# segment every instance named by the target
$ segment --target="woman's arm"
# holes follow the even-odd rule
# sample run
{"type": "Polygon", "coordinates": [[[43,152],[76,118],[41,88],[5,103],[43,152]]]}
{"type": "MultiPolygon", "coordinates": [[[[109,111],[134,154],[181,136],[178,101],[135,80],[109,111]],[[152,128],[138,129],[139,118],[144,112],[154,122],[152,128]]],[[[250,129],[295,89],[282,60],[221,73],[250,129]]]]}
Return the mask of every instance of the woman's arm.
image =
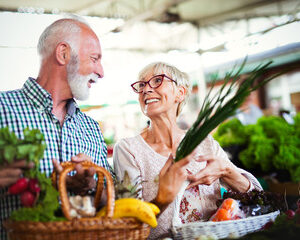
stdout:
{"type": "Polygon", "coordinates": [[[213,138],[210,135],[209,137],[211,141],[212,154],[210,155],[200,156],[195,160],[199,162],[204,161],[208,162],[205,168],[197,173],[188,177],[191,182],[189,188],[199,184],[209,185],[218,179],[219,179],[228,185],[232,189],[236,191],[243,192],[251,191],[254,187],[261,190],[262,189],[259,183],[254,176],[247,172],[243,170],[236,167],[229,159],[225,152],[213,138]]]}

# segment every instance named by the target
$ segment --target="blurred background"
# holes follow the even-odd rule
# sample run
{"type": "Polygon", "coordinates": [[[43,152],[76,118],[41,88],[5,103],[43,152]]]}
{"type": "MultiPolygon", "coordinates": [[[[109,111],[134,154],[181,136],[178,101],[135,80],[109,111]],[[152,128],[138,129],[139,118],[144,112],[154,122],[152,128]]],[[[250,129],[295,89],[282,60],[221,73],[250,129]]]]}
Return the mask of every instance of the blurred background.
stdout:
{"type": "MultiPolygon", "coordinates": [[[[154,61],[165,61],[188,73],[193,85],[192,95],[178,121],[185,127],[189,127],[195,119],[206,93],[212,82],[216,82],[213,91],[217,91],[226,73],[242,62],[247,55],[248,60],[242,72],[241,77],[260,64],[273,60],[265,75],[282,71],[288,66],[293,66],[294,70],[277,78],[253,94],[247,103],[258,108],[265,117],[269,116],[281,118],[289,126],[295,126],[295,117],[300,108],[300,0],[128,0],[0,0],[0,91],[12,90],[21,87],[29,76],[36,77],[39,69],[39,60],[36,50],[37,41],[42,31],[55,20],[73,14],[83,16],[100,38],[103,54],[104,78],[92,87],[89,99],[79,103],[82,110],[99,122],[103,131],[105,139],[109,147],[109,156],[111,156],[113,145],[118,139],[138,134],[147,124],[147,119],[140,111],[136,94],[130,89],[130,84],[136,81],[139,70],[147,64],[154,61]]],[[[229,147],[228,151],[232,159],[236,156],[238,162],[241,148],[230,150],[231,145],[250,145],[249,135],[243,135],[244,142],[239,144],[237,135],[232,141],[222,142],[222,132],[215,136],[223,147],[229,147]]],[[[272,173],[276,169],[284,170],[288,181],[298,182],[300,178],[300,167],[295,174],[279,164],[270,163],[265,172],[272,173]]],[[[295,140],[295,155],[290,169],[300,166],[300,143],[295,140]]],[[[257,168],[260,163],[250,165],[245,162],[242,166],[258,174],[263,168],[257,168]]],[[[238,132],[233,126],[225,127],[226,131],[238,132]]],[[[237,116],[242,127],[248,125],[243,119],[237,116]]],[[[280,146],[285,144],[288,140],[278,140],[280,146]]],[[[269,158],[281,158],[281,156],[272,156],[264,154],[269,158]]],[[[279,153],[278,146],[271,145],[279,153]]],[[[266,132],[265,137],[272,138],[266,132]]],[[[248,159],[253,157],[248,154],[248,159]]]]}

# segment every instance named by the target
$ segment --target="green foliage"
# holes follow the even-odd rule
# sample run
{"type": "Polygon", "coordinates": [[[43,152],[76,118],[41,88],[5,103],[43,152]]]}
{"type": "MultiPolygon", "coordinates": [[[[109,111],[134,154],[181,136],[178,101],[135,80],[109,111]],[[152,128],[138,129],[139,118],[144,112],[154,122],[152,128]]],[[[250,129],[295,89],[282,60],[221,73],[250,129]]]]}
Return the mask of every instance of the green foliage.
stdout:
{"type": "Polygon", "coordinates": [[[214,138],[218,141],[221,146],[225,147],[235,145],[242,145],[246,143],[246,135],[244,127],[238,119],[234,118],[220,125],[214,135],[214,138]]]}
{"type": "Polygon", "coordinates": [[[42,158],[46,146],[44,142],[44,137],[42,133],[37,129],[29,130],[28,128],[24,129],[23,133],[24,135],[24,139],[18,139],[14,132],[9,131],[8,127],[0,129],[0,166],[6,162],[11,164],[15,160],[25,159],[29,162],[35,162],[35,164],[38,164],[38,160],[42,158]]]}
{"type": "Polygon", "coordinates": [[[115,141],[113,136],[109,136],[111,137],[104,137],[104,142],[105,140],[106,145],[110,145],[114,144],[115,141]]]}
{"type": "Polygon", "coordinates": [[[246,144],[247,148],[240,152],[239,157],[240,160],[246,168],[251,169],[259,167],[265,172],[274,171],[275,169],[288,170],[291,176],[292,181],[296,182],[300,181],[300,114],[297,114],[294,119],[295,123],[292,125],[288,124],[284,119],[276,116],[264,116],[259,119],[256,124],[244,126],[240,126],[236,121],[231,120],[231,123],[227,122],[220,125],[221,130],[217,129],[217,134],[213,135],[222,147],[228,146],[228,142],[235,144],[242,142],[246,144]],[[236,138],[236,139],[222,140],[227,137],[236,138]],[[244,137],[244,142],[239,139],[244,137]],[[227,134],[233,131],[233,134],[227,134]]]}
{"type": "Polygon", "coordinates": [[[43,157],[46,146],[43,134],[37,129],[30,130],[27,128],[23,130],[24,138],[22,139],[18,139],[13,131],[11,133],[7,127],[0,129],[0,166],[6,163],[11,163],[16,160],[26,159],[29,162],[35,162],[35,167],[29,170],[24,173],[26,177],[37,179],[41,189],[40,194],[34,207],[30,208],[26,207],[18,209],[12,212],[11,219],[18,221],[53,221],[62,219],[56,217],[55,214],[59,207],[58,197],[59,195],[57,190],[52,186],[51,179],[47,178],[45,174],[39,171],[39,160],[43,157]]]}
{"type": "Polygon", "coordinates": [[[21,208],[12,212],[11,219],[17,221],[40,221],[44,222],[51,221],[65,220],[65,218],[56,217],[55,213],[59,207],[58,196],[59,196],[58,192],[52,185],[50,178],[47,178],[45,174],[35,171],[37,170],[33,170],[29,172],[31,178],[37,178],[41,189],[40,195],[37,202],[35,206],[30,208],[26,207],[21,208]]]}

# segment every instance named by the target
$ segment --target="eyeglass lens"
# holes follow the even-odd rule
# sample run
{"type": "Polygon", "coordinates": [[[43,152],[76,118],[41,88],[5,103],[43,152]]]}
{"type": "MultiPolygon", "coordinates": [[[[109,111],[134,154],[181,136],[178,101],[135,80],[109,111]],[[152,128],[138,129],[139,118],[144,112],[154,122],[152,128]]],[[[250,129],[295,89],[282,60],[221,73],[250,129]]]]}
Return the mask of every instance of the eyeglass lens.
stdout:
{"type": "Polygon", "coordinates": [[[163,79],[163,76],[156,76],[152,77],[149,81],[145,82],[138,82],[133,86],[136,90],[137,92],[141,92],[145,88],[147,83],[149,84],[151,88],[155,88],[159,87],[162,83],[163,79]]]}

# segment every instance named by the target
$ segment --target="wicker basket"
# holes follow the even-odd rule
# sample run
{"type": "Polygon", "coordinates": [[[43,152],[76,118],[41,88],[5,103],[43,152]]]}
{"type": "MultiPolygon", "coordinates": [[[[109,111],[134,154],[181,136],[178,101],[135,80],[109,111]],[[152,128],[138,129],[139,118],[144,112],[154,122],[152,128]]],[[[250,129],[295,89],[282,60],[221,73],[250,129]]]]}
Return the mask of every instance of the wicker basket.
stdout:
{"type": "MultiPolygon", "coordinates": [[[[109,173],[105,169],[90,162],[83,162],[82,165],[84,169],[91,167],[95,167],[98,177],[97,189],[93,205],[98,206],[100,200],[103,187],[103,179],[105,175],[107,186],[107,212],[105,217],[97,218],[98,217],[88,218],[72,219],[69,213],[70,205],[67,194],[66,185],[66,177],[69,172],[74,170],[75,164],[69,162],[61,165],[64,168],[59,177],[59,182],[58,187],[60,195],[62,210],[68,221],[46,222],[16,221],[8,221],[4,222],[4,226],[6,229],[10,240],[94,240],[102,239],[111,240],[125,239],[124,240],[146,239],[150,233],[150,227],[146,224],[140,222],[134,218],[122,218],[114,219],[112,218],[114,210],[114,188],[112,179],[109,173]]],[[[56,175],[52,174],[52,180],[56,183],[56,175]]]]}
{"type": "Polygon", "coordinates": [[[274,221],[280,212],[276,211],[271,213],[258,216],[250,217],[242,219],[217,222],[211,222],[213,221],[205,222],[196,222],[180,225],[182,226],[173,226],[172,231],[174,239],[183,239],[190,240],[195,239],[201,236],[209,236],[215,239],[220,239],[228,237],[240,237],[249,233],[257,231],[261,229],[266,223],[270,221],[274,221]]]}

